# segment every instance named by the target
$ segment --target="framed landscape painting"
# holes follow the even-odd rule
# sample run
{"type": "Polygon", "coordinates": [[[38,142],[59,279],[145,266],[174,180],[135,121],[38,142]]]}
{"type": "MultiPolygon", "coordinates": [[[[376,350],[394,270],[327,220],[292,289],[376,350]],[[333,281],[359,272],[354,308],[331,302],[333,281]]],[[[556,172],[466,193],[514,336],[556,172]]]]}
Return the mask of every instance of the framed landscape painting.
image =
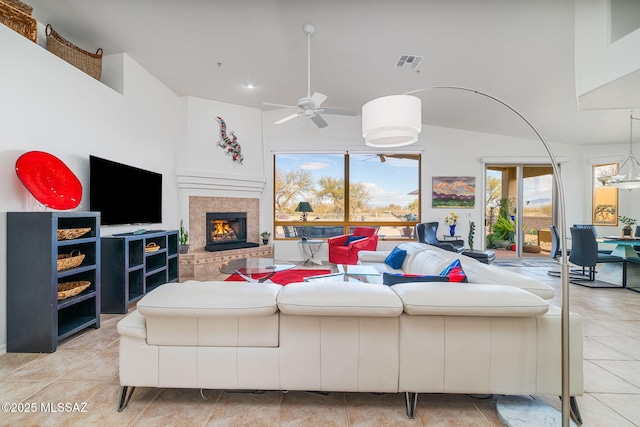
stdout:
{"type": "Polygon", "coordinates": [[[434,176],[432,179],[432,208],[475,208],[475,193],[476,181],[475,177],[452,177],[434,176]]]}

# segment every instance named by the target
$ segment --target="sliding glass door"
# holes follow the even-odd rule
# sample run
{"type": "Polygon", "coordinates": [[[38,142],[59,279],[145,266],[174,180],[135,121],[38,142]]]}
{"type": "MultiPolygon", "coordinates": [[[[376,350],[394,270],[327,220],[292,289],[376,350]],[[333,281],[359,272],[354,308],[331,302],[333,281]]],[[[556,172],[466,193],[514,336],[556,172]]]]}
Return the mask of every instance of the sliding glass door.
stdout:
{"type": "Polygon", "coordinates": [[[550,246],[550,238],[549,225],[553,223],[554,213],[554,187],[552,169],[551,165],[486,165],[485,232],[485,241],[488,249],[497,249],[497,257],[536,257],[549,256],[550,246]]]}

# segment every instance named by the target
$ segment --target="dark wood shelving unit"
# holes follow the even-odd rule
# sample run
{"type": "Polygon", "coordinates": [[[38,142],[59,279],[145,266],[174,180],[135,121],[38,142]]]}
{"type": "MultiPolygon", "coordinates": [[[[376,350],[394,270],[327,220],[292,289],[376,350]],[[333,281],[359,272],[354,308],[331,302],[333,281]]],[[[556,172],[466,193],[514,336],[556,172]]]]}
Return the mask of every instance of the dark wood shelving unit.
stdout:
{"type": "Polygon", "coordinates": [[[101,244],[102,262],[109,267],[103,269],[101,281],[102,287],[102,313],[127,313],[130,305],[137,301],[150,291],[165,283],[178,281],[178,230],[169,231],[155,231],[138,234],[129,233],[102,237],[101,244]],[[144,249],[150,244],[157,245],[159,249],[149,253],[144,249]]]}
{"type": "Polygon", "coordinates": [[[100,328],[100,214],[93,212],[7,212],[7,352],[44,353],[55,352],[60,341],[88,327],[100,328]],[[58,301],[58,284],[72,281],[90,281],[90,286],[78,295],[58,301]],[[71,253],[75,249],[86,256],[78,267],[58,271],[58,255],[71,253]],[[71,229],[90,228],[89,232],[77,238],[68,240],[58,240],[57,229],[71,229]]]}

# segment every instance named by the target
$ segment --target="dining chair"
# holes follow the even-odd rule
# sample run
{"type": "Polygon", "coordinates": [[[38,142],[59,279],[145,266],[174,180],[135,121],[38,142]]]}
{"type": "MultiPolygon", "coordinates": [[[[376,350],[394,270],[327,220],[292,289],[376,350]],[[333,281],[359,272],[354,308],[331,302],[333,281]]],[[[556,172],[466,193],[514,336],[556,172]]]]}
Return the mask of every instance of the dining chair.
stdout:
{"type": "MultiPolygon", "coordinates": [[[[560,257],[562,248],[560,244],[560,239],[558,231],[555,225],[551,224],[549,226],[551,237],[551,243],[550,258],[557,262],[560,257]]],[[[570,279],[574,279],[578,280],[588,276],[585,267],[582,267],[582,270],[576,269],[570,269],[570,279]]],[[[561,270],[548,270],[547,273],[549,276],[556,277],[561,277],[561,270]]],[[[567,255],[569,255],[571,251],[567,249],[567,255]]]]}
{"type": "Polygon", "coordinates": [[[624,259],[613,255],[598,252],[598,245],[595,234],[589,227],[570,227],[572,244],[568,262],[585,268],[587,272],[586,279],[578,281],[570,277],[570,283],[593,288],[616,287],[623,287],[616,285],[595,281],[596,273],[596,265],[599,263],[607,263],[618,262],[622,263],[623,270],[625,268],[624,259]]]}
{"type": "MultiPolygon", "coordinates": [[[[573,227],[580,228],[584,228],[592,230],[593,233],[597,240],[597,231],[594,224],[573,224],[573,227]]],[[[598,248],[598,253],[608,254],[610,255],[612,251],[611,249],[604,249],[598,248]]]]}

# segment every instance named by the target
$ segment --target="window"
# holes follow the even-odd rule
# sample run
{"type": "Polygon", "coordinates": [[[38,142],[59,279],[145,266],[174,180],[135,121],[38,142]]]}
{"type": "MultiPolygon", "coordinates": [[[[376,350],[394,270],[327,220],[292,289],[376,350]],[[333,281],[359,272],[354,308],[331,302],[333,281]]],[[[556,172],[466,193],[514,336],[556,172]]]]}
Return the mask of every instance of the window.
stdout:
{"type": "Polygon", "coordinates": [[[275,154],[274,219],[275,238],[326,238],[347,233],[357,225],[378,227],[378,233],[382,238],[395,239],[405,239],[414,237],[414,227],[420,218],[420,154],[319,154],[275,154]]]}
{"type": "Polygon", "coordinates": [[[602,164],[593,166],[592,181],[593,194],[592,201],[593,225],[618,226],[618,189],[614,187],[605,187],[604,184],[610,177],[617,174],[619,167],[618,163],[602,164]]]}

